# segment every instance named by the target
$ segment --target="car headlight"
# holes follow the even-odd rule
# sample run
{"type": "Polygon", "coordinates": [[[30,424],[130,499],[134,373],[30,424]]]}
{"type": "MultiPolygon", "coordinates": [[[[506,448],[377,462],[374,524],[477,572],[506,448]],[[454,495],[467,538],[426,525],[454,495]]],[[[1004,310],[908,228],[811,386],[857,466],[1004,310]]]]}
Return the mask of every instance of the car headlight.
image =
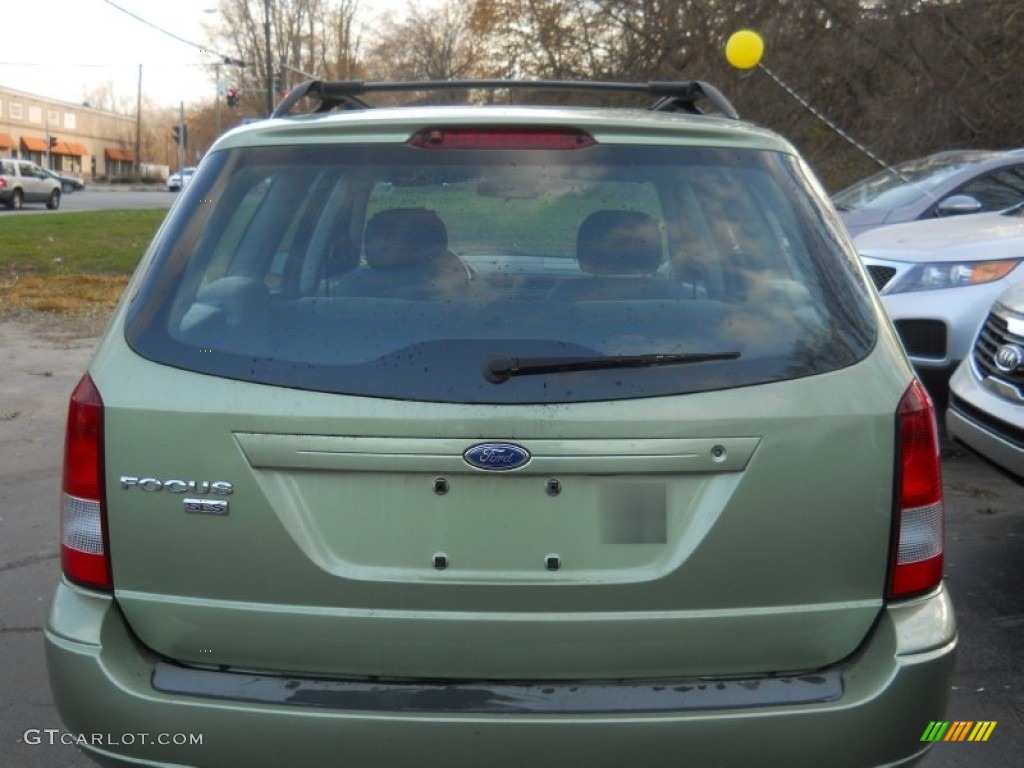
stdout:
{"type": "Polygon", "coordinates": [[[947,289],[988,283],[1005,277],[1020,263],[1021,259],[1005,259],[1003,260],[979,261],[952,263],[928,263],[917,265],[905,273],[883,292],[888,294],[947,289]]]}

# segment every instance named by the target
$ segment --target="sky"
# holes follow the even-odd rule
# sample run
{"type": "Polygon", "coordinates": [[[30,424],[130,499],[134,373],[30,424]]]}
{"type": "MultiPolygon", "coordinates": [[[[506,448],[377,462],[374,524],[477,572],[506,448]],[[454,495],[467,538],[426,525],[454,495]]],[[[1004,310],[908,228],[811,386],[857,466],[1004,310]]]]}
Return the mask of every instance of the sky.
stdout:
{"type": "MultiPolygon", "coordinates": [[[[23,0],[2,0],[4,40],[0,48],[0,86],[80,104],[96,88],[111,83],[116,100],[134,105],[138,89],[140,63],[143,98],[158,105],[174,105],[212,98],[217,94],[214,79],[204,64],[218,59],[201,47],[210,40],[204,28],[216,25],[218,0],[45,0],[30,3],[23,0]],[[188,42],[181,41],[152,27],[158,27],[188,42]],[[154,26],[149,26],[124,11],[132,13],[154,26]]],[[[385,12],[402,12],[408,0],[359,0],[360,15],[367,21],[385,12]]],[[[217,51],[232,56],[235,51],[217,51]]],[[[251,0],[261,9],[260,0],[251,0]]]]}

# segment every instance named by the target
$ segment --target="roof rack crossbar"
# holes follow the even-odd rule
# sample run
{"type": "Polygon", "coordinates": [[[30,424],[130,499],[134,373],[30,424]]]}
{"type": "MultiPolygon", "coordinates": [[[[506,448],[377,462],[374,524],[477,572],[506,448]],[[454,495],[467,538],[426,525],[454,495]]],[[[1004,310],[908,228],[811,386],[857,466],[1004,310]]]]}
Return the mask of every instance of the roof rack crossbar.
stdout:
{"type": "Polygon", "coordinates": [[[274,111],[272,117],[286,117],[297,102],[306,97],[319,98],[320,103],[313,111],[319,113],[338,109],[366,109],[372,107],[358,97],[371,93],[488,89],[540,90],[574,92],[621,92],[644,93],[659,98],[650,109],[666,111],[680,110],[698,114],[703,114],[696,104],[704,98],[724,115],[738,120],[738,114],[733,106],[717,88],[704,81],[656,82],[640,83],[632,82],[482,79],[469,80],[388,81],[368,82],[355,80],[337,81],[310,80],[302,83],[291,90],[274,111]]]}

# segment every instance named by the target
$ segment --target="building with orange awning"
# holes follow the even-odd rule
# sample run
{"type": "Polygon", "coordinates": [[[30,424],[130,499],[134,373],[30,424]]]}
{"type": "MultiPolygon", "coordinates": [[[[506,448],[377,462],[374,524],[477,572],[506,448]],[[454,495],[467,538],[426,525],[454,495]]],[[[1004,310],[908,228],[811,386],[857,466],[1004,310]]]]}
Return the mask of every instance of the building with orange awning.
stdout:
{"type": "Polygon", "coordinates": [[[15,157],[29,160],[55,171],[88,179],[128,177],[134,176],[137,170],[135,146],[138,127],[135,117],[95,109],[88,106],[68,103],[0,86],[0,157],[15,157]]]}

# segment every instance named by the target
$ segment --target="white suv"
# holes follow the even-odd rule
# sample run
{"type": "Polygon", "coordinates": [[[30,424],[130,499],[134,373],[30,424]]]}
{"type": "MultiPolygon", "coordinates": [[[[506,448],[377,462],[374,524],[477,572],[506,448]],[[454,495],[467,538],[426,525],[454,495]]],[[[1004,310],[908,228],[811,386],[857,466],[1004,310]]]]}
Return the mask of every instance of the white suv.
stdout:
{"type": "Polygon", "coordinates": [[[977,331],[994,300],[1011,286],[1024,280],[1024,270],[1018,268],[1024,256],[1024,204],[998,213],[981,213],[965,217],[913,222],[878,228],[858,236],[854,243],[904,344],[911,361],[919,372],[934,376],[937,384],[944,384],[961,360],[967,356],[977,331]]]}
{"type": "Polygon", "coordinates": [[[185,167],[180,171],[170,175],[167,181],[167,187],[168,191],[179,191],[185,188],[191,180],[196,170],[196,167],[185,167]]]}
{"type": "Polygon", "coordinates": [[[34,163],[25,160],[3,159],[0,163],[0,202],[11,209],[20,210],[24,203],[39,202],[45,203],[47,208],[54,210],[59,208],[61,196],[61,182],[47,175],[46,171],[34,163]]]}

